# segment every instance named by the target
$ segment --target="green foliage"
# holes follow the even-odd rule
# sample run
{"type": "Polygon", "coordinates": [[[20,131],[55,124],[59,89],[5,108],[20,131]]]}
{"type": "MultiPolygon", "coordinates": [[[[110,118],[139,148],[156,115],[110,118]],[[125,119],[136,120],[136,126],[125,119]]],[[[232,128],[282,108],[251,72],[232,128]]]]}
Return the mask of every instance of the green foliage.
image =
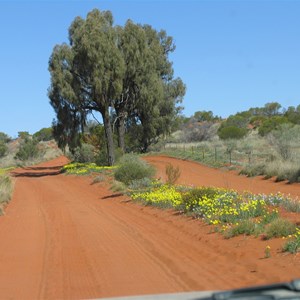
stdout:
{"type": "Polygon", "coordinates": [[[6,154],[8,149],[7,146],[4,142],[0,141],[0,158],[4,157],[6,154]]]}
{"type": "Polygon", "coordinates": [[[148,177],[140,179],[130,181],[132,182],[127,187],[131,190],[142,190],[147,189],[151,187],[153,187],[153,180],[150,178],[146,178],[148,177]]]}
{"type": "Polygon", "coordinates": [[[243,220],[238,223],[228,227],[223,232],[224,237],[227,239],[243,234],[246,235],[256,235],[262,231],[262,227],[257,223],[254,220],[248,219],[244,220],[243,220]]]}
{"type": "Polygon", "coordinates": [[[213,198],[218,194],[218,190],[214,188],[206,187],[202,187],[200,188],[196,188],[192,189],[186,193],[182,195],[182,202],[180,206],[180,209],[184,210],[186,212],[191,212],[195,210],[199,205],[199,201],[200,202],[204,199],[209,198],[213,198]]]}
{"type": "Polygon", "coordinates": [[[124,193],[126,190],[126,185],[122,182],[114,180],[111,186],[111,190],[115,192],[119,192],[124,193]]]}
{"type": "Polygon", "coordinates": [[[90,163],[95,161],[95,147],[89,144],[82,144],[81,146],[76,148],[73,155],[74,161],[82,163],[90,163]]]}
{"type": "Polygon", "coordinates": [[[145,178],[149,178],[153,177],[155,173],[155,169],[137,156],[132,154],[127,154],[122,157],[119,162],[119,166],[116,170],[114,174],[115,179],[118,181],[122,182],[127,185],[131,184],[133,182],[132,181],[141,179],[145,178]]]}
{"type": "Polygon", "coordinates": [[[7,134],[6,134],[2,132],[0,132],[0,144],[1,142],[3,143],[7,143],[12,140],[11,139],[7,134]]]}
{"type": "Polygon", "coordinates": [[[268,138],[271,145],[276,149],[278,153],[282,158],[284,160],[288,160],[293,158],[292,155],[292,148],[295,147],[300,144],[300,125],[296,125],[294,126],[291,124],[283,124],[278,126],[276,130],[272,130],[268,138]]]}
{"type": "Polygon", "coordinates": [[[265,173],[265,169],[266,167],[264,163],[260,163],[256,164],[249,164],[244,167],[240,172],[241,175],[246,175],[250,177],[258,176],[260,175],[264,175],[265,173]]]}
{"type": "Polygon", "coordinates": [[[241,128],[234,126],[227,126],[229,127],[224,127],[219,129],[218,132],[219,137],[224,140],[229,139],[240,139],[244,137],[247,133],[249,131],[245,128],[241,128]]]}
{"type": "Polygon", "coordinates": [[[284,115],[289,121],[290,122],[294,124],[300,124],[300,105],[296,106],[298,107],[289,106],[284,115]]]}
{"type": "Polygon", "coordinates": [[[287,237],[289,238],[288,240],[283,247],[283,251],[291,252],[292,253],[296,253],[300,251],[300,229],[298,228],[296,228],[296,233],[292,236],[287,237]]]}
{"type": "Polygon", "coordinates": [[[179,166],[175,167],[173,165],[169,164],[167,164],[166,167],[166,174],[167,178],[166,183],[170,185],[174,185],[179,178],[181,173],[179,166]]]}
{"type": "Polygon", "coordinates": [[[37,142],[37,141],[31,138],[24,135],[26,137],[22,140],[21,140],[19,149],[15,156],[15,158],[20,160],[23,161],[30,160],[37,157],[39,153],[37,142]]]}
{"type": "Polygon", "coordinates": [[[279,237],[286,237],[295,233],[296,231],[296,225],[290,222],[289,220],[281,218],[277,218],[271,222],[266,228],[266,237],[267,239],[279,237]]]}
{"type": "Polygon", "coordinates": [[[288,119],[286,117],[282,116],[274,116],[264,120],[258,130],[258,132],[261,136],[265,136],[272,131],[277,129],[281,124],[288,123],[288,119]]]}
{"type": "Polygon", "coordinates": [[[214,122],[219,121],[222,119],[219,117],[214,115],[212,111],[198,111],[194,113],[193,118],[198,122],[203,122],[205,121],[210,122],[214,122]]]}
{"type": "Polygon", "coordinates": [[[113,128],[118,130],[118,145],[125,153],[125,127],[129,133],[133,127],[135,132],[134,137],[139,143],[139,150],[146,151],[151,143],[156,143],[159,137],[170,133],[174,118],[180,110],[179,104],[185,92],[185,86],[179,78],[174,79],[172,64],[169,60],[168,56],[175,48],[172,37],[168,36],[164,30],[158,32],[149,25],[134,24],[130,19],[124,27],[113,25],[113,18],[110,11],[101,11],[95,9],[88,13],[86,20],[79,17],[75,18],[69,29],[69,45],[65,44],[55,46],[49,61],[49,70],[51,74],[51,85],[49,91],[50,102],[55,111],[57,118],[53,124],[53,134],[60,148],[64,148],[67,144],[71,150],[80,145],[81,135],[86,124],[87,116],[94,111],[101,114],[104,126],[105,142],[108,163],[111,165],[115,162],[114,151],[113,128]]]}
{"type": "Polygon", "coordinates": [[[30,136],[29,132],[25,131],[22,131],[18,132],[18,137],[24,140],[28,139],[30,136]]]}
{"type": "Polygon", "coordinates": [[[37,140],[38,141],[51,141],[49,140],[53,139],[53,130],[50,126],[50,128],[43,128],[35,133],[33,134],[33,138],[37,140]]]}

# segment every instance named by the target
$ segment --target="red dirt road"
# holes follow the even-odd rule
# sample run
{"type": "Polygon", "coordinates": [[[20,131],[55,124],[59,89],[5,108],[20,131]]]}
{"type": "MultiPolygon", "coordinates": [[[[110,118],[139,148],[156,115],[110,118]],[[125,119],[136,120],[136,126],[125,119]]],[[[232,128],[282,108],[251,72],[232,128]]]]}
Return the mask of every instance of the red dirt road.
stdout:
{"type": "Polygon", "coordinates": [[[0,218],[0,299],[77,299],[144,294],[232,288],[255,284],[268,283],[300,277],[300,261],[298,256],[283,254],[280,250],[282,240],[263,241],[247,237],[241,237],[225,240],[218,234],[211,233],[211,228],[199,221],[178,215],[172,211],[164,211],[134,204],[125,197],[109,191],[104,183],[92,185],[91,178],[57,175],[60,166],[66,162],[66,158],[60,158],[48,163],[16,172],[16,183],[13,198],[6,210],[6,215],[0,218]],[[267,244],[271,246],[271,258],[264,260],[264,250],[267,244]]]}

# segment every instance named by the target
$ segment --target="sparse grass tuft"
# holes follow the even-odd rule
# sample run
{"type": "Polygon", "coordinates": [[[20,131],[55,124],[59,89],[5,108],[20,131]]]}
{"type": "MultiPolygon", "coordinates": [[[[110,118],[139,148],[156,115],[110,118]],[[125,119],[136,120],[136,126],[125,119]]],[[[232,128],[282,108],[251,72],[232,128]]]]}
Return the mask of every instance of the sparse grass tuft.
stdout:
{"type": "Polygon", "coordinates": [[[274,220],[266,227],[265,234],[266,239],[281,237],[286,237],[290,235],[295,234],[296,230],[296,225],[289,221],[289,220],[281,218],[278,218],[274,220]]]}
{"type": "Polygon", "coordinates": [[[300,229],[298,228],[296,228],[296,233],[292,236],[288,236],[288,241],[284,244],[283,249],[283,251],[287,252],[294,253],[300,252],[300,229]]]}
{"type": "Polygon", "coordinates": [[[244,220],[243,220],[240,222],[235,224],[235,225],[227,227],[223,232],[224,237],[227,239],[231,238],[235,236],[243,234],[246,235],[257,235],[262,232],[263,228],[263,227],[254,220],[248,219],[244,220]]]}
{"type": "Polygon", "coordinates": [[[125,193],[127,190],[127,189],[126,185],[122,182],[114,180],[112,183],[111,188],[112,191],[117,192],[125,193]]]}
{"type": "Polygon", "coordinates": [[[4,214],[3,213],[3,206],[7,204],[10,201],[13,188],[11,178],[5,175],[0,175],[0,215],[4,214]]]}
{"type": "Polygon", "coordinates": [[[165,182],[170,185],[174,185],[179,178],[181,173],[179,166],[175,167],[173,165],[169,164],[167,164],[166,169],[167,181],[165,182]]]}

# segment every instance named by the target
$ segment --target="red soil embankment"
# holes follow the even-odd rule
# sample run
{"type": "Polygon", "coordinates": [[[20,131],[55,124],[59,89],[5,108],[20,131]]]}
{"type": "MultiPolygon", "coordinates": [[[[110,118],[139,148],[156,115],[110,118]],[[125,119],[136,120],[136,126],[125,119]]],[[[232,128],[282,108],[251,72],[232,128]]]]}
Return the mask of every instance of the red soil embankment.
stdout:
{"type": "Polygon", "coordinates": [[[249,178],[245,176],[238,175],[236,171],[226,171],[205,166],[199,163],[165,156],[146,156],[143,158],[157,168],[157,176],[165,180],[165,168],[168,163],[172,164],[175,167],[179,166],[181,173],[181,175],[177,183],[185,185],[205,186],[224,187],[222,188],[233,189],[241,192],[246,191],[258,194],[258,193],[273,194],[280,192],[286,195],[290,195],[293,197],[300,197],[300,183],[290,184],[283,182],[275,182],[274,179],[265,179],[261,176],[249,178]]]}

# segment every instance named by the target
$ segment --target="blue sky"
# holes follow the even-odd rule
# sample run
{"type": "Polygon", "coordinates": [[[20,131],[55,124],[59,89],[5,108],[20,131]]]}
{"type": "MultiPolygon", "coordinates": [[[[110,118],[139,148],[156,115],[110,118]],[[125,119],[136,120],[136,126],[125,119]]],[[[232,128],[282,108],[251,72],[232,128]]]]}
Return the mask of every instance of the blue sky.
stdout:
{"type": "Polygon", "coordinates": [[[199,110],[211,110],[216,114],[225,117],[251,107],[262,106],[268,102],[277,101],[285,107],[300,105],[300,1],[229,1],[223,0],[191,1],[187,0],[175,1],[126,1],[25,1],[0,1],[0,130],[16,138],[18,130],[33,133],[44,127],[49,127],[55,115],[49,103],[47,95],[50,79],[48,69],[48,61],[55,44],[67,43],[68,27],[77,15],[84,17],[91,9],[111,10],[116,24],[122,25],[129,19],[141,24],[150,24],[157,29],[165,29],[174,39],[177,48],[170,58],[173,62],[175,76],[180,76],[188,88],[184,101],[184,114],[188,116],[199,110]]]}

